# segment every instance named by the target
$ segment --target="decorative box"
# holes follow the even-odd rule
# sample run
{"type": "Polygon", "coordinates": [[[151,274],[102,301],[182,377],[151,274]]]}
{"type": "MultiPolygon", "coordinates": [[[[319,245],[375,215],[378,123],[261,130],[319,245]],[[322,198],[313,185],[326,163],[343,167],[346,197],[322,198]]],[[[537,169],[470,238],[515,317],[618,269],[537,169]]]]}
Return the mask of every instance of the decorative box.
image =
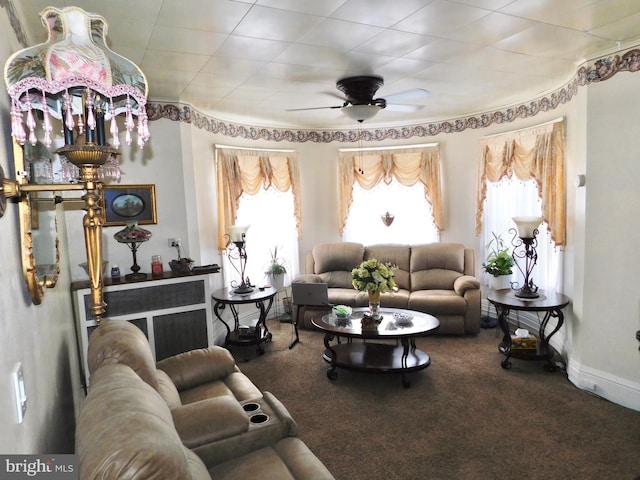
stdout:
{"type": "Polygon", "coordinates": [[[531,350],[535,351],[537,348],[537,339],[535,336],[523,337],[511,336],[511,348],[512,350],[516,349],[521,350],[531,350]]]}

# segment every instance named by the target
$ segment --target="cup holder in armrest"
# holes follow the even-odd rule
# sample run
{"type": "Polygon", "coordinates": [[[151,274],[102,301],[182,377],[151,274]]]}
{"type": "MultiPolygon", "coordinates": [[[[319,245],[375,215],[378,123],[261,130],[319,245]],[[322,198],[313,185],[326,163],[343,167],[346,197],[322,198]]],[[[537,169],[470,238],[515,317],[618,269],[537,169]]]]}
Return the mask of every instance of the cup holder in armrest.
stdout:
{"type": "Polygon", "coordinates": [[[261,424],[266,422],[269,420],[269,416],[263,413],[257,413],[253,415],[249,417],[249,419],[252,424],[261,424]]]}
{"type": "Polygon", "coordinates": [[[254,402],[249,402],[251,403],[247,403],[242,406],[245,412],[254,412],[260,409],[260,405],[259,404],[254,402]]]}

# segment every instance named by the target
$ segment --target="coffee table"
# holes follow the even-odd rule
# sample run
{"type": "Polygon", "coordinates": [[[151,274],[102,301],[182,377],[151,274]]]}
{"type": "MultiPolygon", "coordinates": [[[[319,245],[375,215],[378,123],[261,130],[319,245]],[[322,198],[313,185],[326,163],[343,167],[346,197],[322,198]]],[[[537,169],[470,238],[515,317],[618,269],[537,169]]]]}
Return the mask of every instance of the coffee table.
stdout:
{"type": "Polygon", "coordinates": [[[402,376],[402,383],[405,388],[409,388],[411,384],[406,374],[428,367],[431,362],[429,355],[416,347],[414,338],[429,334],[439,327],[440,323],[434,316],[410,310],[387,308],[382,309],[382,320],[375,331],[363,331],[361,321],[365,313],[369,313],[367,308],[355,308],[349,318],[342,319],[330,314],[311,320],[314,326],[325,333],[324,344],[326,348],[323,357],[330,365],[327,376],[331,381],[337,379],[336,367],[350,370],[383,373],[400,372],[402,376]],[[385,343],[384,340],[396,340],[391,343],[385,343]],[[338,343],[330,344],[336,338],[338,343]],[[362,341],[354,342],[354,338],[362,341]]]}

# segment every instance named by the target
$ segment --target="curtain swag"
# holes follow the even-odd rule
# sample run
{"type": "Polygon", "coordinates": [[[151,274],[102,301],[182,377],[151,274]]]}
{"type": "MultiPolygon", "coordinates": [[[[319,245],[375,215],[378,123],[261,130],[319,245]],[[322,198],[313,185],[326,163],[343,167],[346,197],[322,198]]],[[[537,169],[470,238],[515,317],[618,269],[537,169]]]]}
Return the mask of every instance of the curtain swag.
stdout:
{"type": "Polygon", "coordinates": [[[227,227],[235,223],[240,198],[243,193],[254,195],[263,187],[267,189],[272,187],[284,192],[292,188],[298,238],[302,236],[302,229],[300,199],[300,178],[297,152],[285,151],[232,149],[215,147],[217,167],[218,211],[218,242],[220,250],[225,250],[227,241],[224,236],[227,231],[227,227]]]}
{"type": "Polygon", "coordinates": [[[478,175],[476,217],[476,234],[480,234],[482,227],[483,208],[487,190],[487,182],[498,182],[504,178],[516,178],[525,181],[531,179],[536,180],[542,205],[542,214],[548,225],[553,243],[557,246],[564,246],[566,241],[565,212],[564,133],[564,119],[552,123],[517,131],[484,138],[481,142],[481,158],[478,175]]]}
{"type": "Polygon", "coordinates": [[[339,156],[340,202],[339,207],[340,231],[341,235],[345,228],[348,212],[353,200],[353,185],[357,182],[363,189],[370,189],[382,181],[389,184],[394,178],[403,185],[411,186],[419,182],[423,184],[426,199],[432,207],[433,221],[439,232],[443,231],[443,215],[440,172],[439,149],[438,145],[426,147],[351,151],[340,151],[339,156]]]}

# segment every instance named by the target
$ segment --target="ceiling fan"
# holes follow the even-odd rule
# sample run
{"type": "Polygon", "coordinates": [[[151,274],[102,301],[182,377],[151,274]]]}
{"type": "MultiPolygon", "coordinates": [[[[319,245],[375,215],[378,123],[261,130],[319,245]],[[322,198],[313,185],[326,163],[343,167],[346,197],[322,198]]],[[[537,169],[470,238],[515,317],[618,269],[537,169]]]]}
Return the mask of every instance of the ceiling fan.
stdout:
{"type": "Polygon", "coordinates": [[[342,105],[323,107],[318,107],[291,109],[286,111],[296,111],[326,109],[339,109],[348,117],[359,122],[372,118],[381,110],[386,108],[390,110],[411,112],[424,108],[420,105],[403,104],[394,102],[418,98],[430,95],[426,89],[414,89],[386,96],[386,98],[374,98],[375,93],[384,83],[383,77],[373,75],[362,75],[343,78],[337,82],[336,87],[344,94],[345,98],[336,94],[335,95],[343,101],[342,105]]]}

